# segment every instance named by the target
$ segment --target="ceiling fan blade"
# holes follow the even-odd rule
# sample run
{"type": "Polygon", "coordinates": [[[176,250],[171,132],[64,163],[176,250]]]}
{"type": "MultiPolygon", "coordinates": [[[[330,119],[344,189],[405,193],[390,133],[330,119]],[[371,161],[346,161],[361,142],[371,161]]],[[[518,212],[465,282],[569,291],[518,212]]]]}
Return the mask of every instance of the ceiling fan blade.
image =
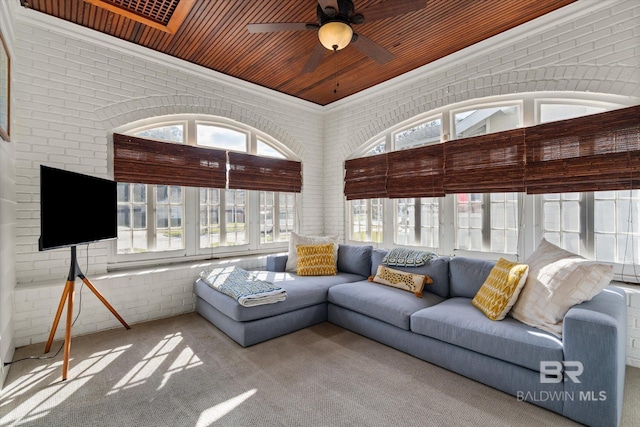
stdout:
{"type": "Polygon", "coordinates": [[[419,10],[425,8],[427,4],[427,0],[388,0],[382,3],[376,4],[359,11],[364,17],[364,22],[370,22],[407,13],[419,10]]]}
{"type": "Polygon", "coordinates": [[[301,73],[308,73],[313,72],[317,68],[324,58],[327,52],[329,52],[322,44],[318,43],[312,52],[309,58],[303,68],[301,73]]]}
{"type": "Polygon", "coordinates": [[[319,0],[318,3],[322,9],[327,15],[331,16],[331,14],[327,12],[327,7],[331,8],[335,11],[332,13],[336,13],[339,12],[339,8],[337,0],[319,0]]]}
{"type": "Polygon", "coordinates": [[[251,33],[277,32],[282,31],[304,31],[309,29],[316,29],[318,26],[315,24],[311,24],[311,28],[310,28],[310,24],[304,23],[257,23],[253,24],[247,24],[247,30],[251,33]]]}
{"type": "Polygon", "coordinates": [[[371,40],[359,34],[357,38],[353,43],[354,47],[355,47],[363,53],[380,64],[384,64],[390,61],[394,58],[394,55],[384,48],[371,40]]]}

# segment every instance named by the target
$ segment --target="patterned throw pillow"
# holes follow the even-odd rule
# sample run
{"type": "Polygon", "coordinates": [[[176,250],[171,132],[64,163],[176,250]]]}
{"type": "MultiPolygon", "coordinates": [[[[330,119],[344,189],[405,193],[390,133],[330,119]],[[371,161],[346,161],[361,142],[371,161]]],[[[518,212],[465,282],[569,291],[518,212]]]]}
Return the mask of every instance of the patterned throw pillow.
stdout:
{"type": "Polygon", "coordinates": [[[334,251],[335,248],[333,243],[309,245],[297,245],[296,249],[297,255],[297,274],[301,276],[315,276],[336,275],[337,273],[334,251]]]}
{"type": "Polygon", "coordinates": [[[414,293],[417,297],[422,298],[422,292],[425,285],[433,283],[433,281],[429,276],[417,274],[409,273],[402,271],[389,268],[379,264],[375,277],[371,279],[374,282],[394,287],[414,293]]]}
{"type": "Polygon", "coordinates": [[[574,305],[591,299],[605,288],[613,278],[613,269],[611,265],[589,260],[558,247],[547,241],[543,238],[538,247],[526,261],[530,268],[526,283],[519,297],[510,314],[514,318],[528,325],[542,329],[561,337],[563,319],[568,310],[574,305]]]}
{"type": "Polygon", "coordinates": [[[516,301],[526,281],[529,269],[528,265],[511,262],[501,257],[496,263],[486,280],[473,299],[472,304],[479,309],[491,320],[503,320],[516,301]]]}
{"type": "Polygon", "coordinates": [[[297,268],[297,245],[311,245],[333,243],[334,245],[334,255],[337,268],[338,252],[338,236],[310,236],[300,235],[294,232],[291,232],[289,243],[288,255],[285,270],[292,272],[296,272],[297,268]]]}

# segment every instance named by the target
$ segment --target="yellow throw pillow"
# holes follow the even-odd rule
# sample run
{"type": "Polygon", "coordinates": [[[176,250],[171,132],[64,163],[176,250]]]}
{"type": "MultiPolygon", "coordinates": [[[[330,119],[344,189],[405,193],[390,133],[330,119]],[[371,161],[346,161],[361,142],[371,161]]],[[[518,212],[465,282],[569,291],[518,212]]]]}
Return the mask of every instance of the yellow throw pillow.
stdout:
{"type": "Polygon", "coordinates": [[[529,265],[509,261],[503,258],[500,258],[479,290],[472,300],[472,304],[479,309],[491,320],[502,320],[507,314],[516,301],[526,281],[529,269],[529,265]]]}
{"type": "Polygon", "coordinates": [[[433,283],[433,281],[429,276],[411,273],[406,272],[389,268],[379,264],[375,277],[371,280],[374,282],[394,287],[414,293],[417,297],[422,298],[422,292],[425,285],[433,283]]]}
{"type": "Polygon", "coordinates": [[[301,276],[315,276],[336,275],[337,273],[334,251],[334,243],[327,244],[305,245],[296,245],[297,263],[297,274],[301,276]]]}

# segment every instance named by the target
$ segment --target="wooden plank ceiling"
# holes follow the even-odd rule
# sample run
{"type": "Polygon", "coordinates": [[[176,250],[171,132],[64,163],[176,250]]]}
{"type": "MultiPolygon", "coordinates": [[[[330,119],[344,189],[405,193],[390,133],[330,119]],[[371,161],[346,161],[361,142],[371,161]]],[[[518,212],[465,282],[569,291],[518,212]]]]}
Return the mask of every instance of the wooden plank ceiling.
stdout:
{"type": "Polygon", "coordinates": [[[326,105],[412,70],[571,3],[576,0],[425,0],[426,6],[419,10],[371,22],[366,22],[366,8],[385,2],[378,0],[354,0],[355,10],[365,16],[364,24],[353,25],[354,30],[392,53],[394,58],[382,66],[351,45],[335,53],[328,50],[319,51],[323,59],[313,72],[302,73],[303,67],[318,44],[317,30],[253,33],[247,31],[247,24],[285,22],[317,23],[316,0],[65,0],[21,0],[22,6],[206,67],[213,70],[321,105],[326,105]]]}

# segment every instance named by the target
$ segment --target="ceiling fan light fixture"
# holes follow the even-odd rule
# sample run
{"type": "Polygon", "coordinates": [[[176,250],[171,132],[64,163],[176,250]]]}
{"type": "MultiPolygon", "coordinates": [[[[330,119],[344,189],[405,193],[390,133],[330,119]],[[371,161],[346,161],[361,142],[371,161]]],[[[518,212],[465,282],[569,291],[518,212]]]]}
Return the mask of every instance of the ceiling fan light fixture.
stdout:
{"type": "Polygon", "coordinates": [[[321,26],[318,31],[318,36],[321,44],[329,50],[336,51],[345,48],[350,42],[353,36],[353,31],[350,25],[341,21],[329,21],[321,26]]]}

